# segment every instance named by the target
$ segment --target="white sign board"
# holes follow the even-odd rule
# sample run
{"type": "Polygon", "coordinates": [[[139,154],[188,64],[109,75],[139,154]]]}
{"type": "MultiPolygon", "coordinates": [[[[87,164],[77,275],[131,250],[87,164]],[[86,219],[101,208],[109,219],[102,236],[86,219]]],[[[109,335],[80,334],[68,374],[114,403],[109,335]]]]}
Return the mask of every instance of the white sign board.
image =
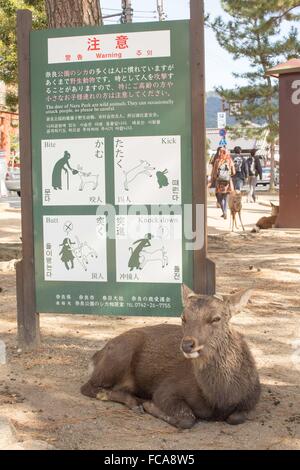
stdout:
{"type": "Polygon", "coordinates": [[[162,204],[169,205],[177,205],[181,204],[181,136],[148,136],[140,137],[118,137],[114,139],[115,194],[115,205],[141,204],[158,205],[162,204]]]}
{"type": "Polygon", "coordinates": [[[169,216],[128,215],[130,216],[116,216],[116,238],[117,282],[166,283],[182,283],[182,220],[181,215],[169,216]]]}
{"type": "Polygon", "coordinates": [[[42,173],[43,195],[43,205],[48,206],[64,206],[69,205],[73,206],[105,204],[105,138],[63,139],[42,140],[42,173]]]}
{"type": "Polygon", "coordinates": [[[219,113],[218,114],[218,129],[222,129],[226,127],[226,114],[225,112],[221,112],[219,113]]]}
{"type": "Polygon", "coordinates": [[[105,216],[77,216],[43,216],[43,223],[44,253],[44,276],[46,281],[69,281],[92,282],[107,282],[107,259],[106,220],[105,216]]]}
{"type": "Polygon", "coordinates": [[[135,32],[123,34],[120,33],[70,37],[52,38],[48,38],[48,64],[56,64],[70,62],[82,62],[107,60],[140,59],[164,57],[170,57],[171,53],[170,30],[159,31],[135,32]]]}

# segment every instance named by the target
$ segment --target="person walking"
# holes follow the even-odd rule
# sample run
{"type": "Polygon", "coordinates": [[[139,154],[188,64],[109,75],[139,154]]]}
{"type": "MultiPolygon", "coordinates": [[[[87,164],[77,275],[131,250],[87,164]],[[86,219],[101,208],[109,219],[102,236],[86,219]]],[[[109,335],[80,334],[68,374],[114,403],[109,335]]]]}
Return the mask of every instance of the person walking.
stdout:
{"type": "Polygon", "coordinates": [[[4,152],[0,152],[0,198],[5,197],[7,197],[8,193],[6,187],[5,179],[7,170],[7,164],[4,152]]]}
{"type": "Polygon", "coordinates": [[[233,187],[232,178],[235,174],[235,168],[229,152],[224,148],[220,149],[219,157],[215,161],[212,173],[212,181],[215,181],[216,189],[216,194],[217,200],[221,208],[222,212],[222,217],[227,220],[227,205],[228,197],[229,193],[233,191],[233,187]]]}
{"type": "Polygon", "coordinates": [[[218,158],[221,150],[223,147],[219,146],[221,147],[218,147],[216,152],[214,156],[211,157],[209,164],[213,166],[212,167],[214,166],[215,162],[218,158]]]}
{"type": "Polygon", "coordinates": [[[248,176],[249,184],[249,190],[247,198],[247,202],[256,202],[256,187],[258,175],[262,181],[263,174],[260,159],[256,154],[256,150],[254,148],[251,152],[250,156],[247,160],[248,171],[249,177],[248,176]]]}
{"type": "Polygon", "coordinates": [[[234,164],[235,170],[235,174],[233,178],[233,182],[234,188],[235,190],[240,192],[241,191],[244,184],[248,177],[248,167],[246,162],[242,155],[242,151],[241,147],[235,147],[234,152],[234,154],[232,158],[234,164]]]}
{"type": "MultiPolygon", "coordinates": [[[[216,153],[211,157],[210,162],[209,162],[212,167],[211,177],[210,179],[209,188],[214,189],[216,189],[216,182],[213,177],[213,171],[216,160],[219,158],[220,152],[222,148],[221,145],[219,148],[218,146],[216,153]]],[[[220,204],[219,204],[217,195],[215,190],[215,193],[217,201],[216,204],[218,208],[220,208],[220,204]]]]}

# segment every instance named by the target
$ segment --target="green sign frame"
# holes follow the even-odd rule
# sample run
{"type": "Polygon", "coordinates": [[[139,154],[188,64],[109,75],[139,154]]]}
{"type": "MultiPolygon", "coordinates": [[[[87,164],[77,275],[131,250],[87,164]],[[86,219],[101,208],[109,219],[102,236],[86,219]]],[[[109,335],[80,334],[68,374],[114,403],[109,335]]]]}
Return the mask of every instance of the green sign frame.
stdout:
{"type": "MultiPolygon", "coordinates": [[[[72,199],[85,196],[84,191],[78,192],[79,175],[69,170],[74,159],[72,154],[69,166],[63,152],[71,147],[74,155],[83,144],[77,163],[81,157],[83,170],[89,151],[89,165],[105,166],[106,194],[102,199],[104,205],[112,205],[116,211],[116,221],[124,206],[117,205],[115,189],[117,141],[121,141],[124,154],[122,166],[129,169],[138,165],[138,154],[144,154],[147,150],[144,145],[153,145],[153,152],[161,152],[160,158],[150,152],[144,165],[149,164],[153,175],[143,174],[135,178],[140,189],[145,191],[139,195],[132,190],[127,193],[138,200],[138,206],[145,204],[150,213],[149,203],[156,190],[158,197],[172,201],[171,189],[181,191],[180,213],[184,204],[192,205],[191,90],[189,52],[189,21],[175,21],[160,23],[142,23],[88,28],[35,31],[31,33],[31,97],[34,223],[36,298],[37,311],[41,312],[119,315],[141,315],[178,316],[182,309],[180,287],[181,282],[193,285],[193,252],[185,250],[184,230],[182,225],[182,273],[175,284],[164,282],[153,282],[160,270],[172,268],[162,265],[160,247],[169,243],[165,240],[144,242],[141,228],[140,242],[133,246],[132,266],[122,273],[123,277],[144,278],[138,257],[156,251],[157,260],[146,265],[149,281],[117,282],[117,258],[126,256],[126,245],[117,253],[116,240],[107,238],[107,265],[106,282],[89,282],[88,277],[97,276],[96,272],[85,273],[84,266],[96,270],[96,263],[89,257],[86,265],[79,260],[85,250],[77,247],[85,243],[83,225],[86,230],[93,230],[93,218],[101,211],[101,205],[87,205],[88,198],[76,205],[64,205],[67,196],[65,172],[73,184],[72,199]],[[153,32],[153,39],[159,31],[170,32],[171,53],[169,57],[147,57],[147,51],[142,50],[143,58],[91,61],[85,62],[74,57],[74,62],[48,64],[48,46],[50,38],[85,38],[86,46],[95,38],[100,38],[93,47],[99,48],[103,37],[127,38],[129,48],[132,33],[153,32]],[[172,185],[164,169],[169,164],[175,166],[173,160],[179,158],[181,180],[180,187],[167,188],[168,195],[158,183],[172,185]],[[105,140],[105,165],[86,146],[94,140],[105,140]],[[58,174],[44,174],[52,168],[44,159],[52,159],[52,166],[57,160],[58,174]],[[55,205],[44,205],[50,193],[55,205]],[[63,190],[53,190],[50,185],[61,184],[63,190]],[[108,101],[102,104],[97,101],[98,94],[108,101]],[[160,168],[153,164],[153,160],[161,160],[160,168]],[[91,91],[109,89],[107,93],[91,91]],[[150,248],[140,251],[145,244],[150,248]],[[120,89],[133,91],[119,93],[120,89]],[[56,253],[60,250],[62,262],[56,253]],[[159,169],[158,182],[155,172],[159,169]],[[147,197],[147,184],[150,193],[147,197]],[[82,120],[86,116],[90,121],[82,120]]],[[[154,230],[169,230],[162,222],[170,211],[168,204],[154,204],[156,215],[151,218],[162,224],[154,230]]],[[[99,265],[102,251],[96,249],[97,235],[95,230],[93,242],[89,236],[88,246],[99,254],[99,265]]],[[[93,188],[88,182],[85,191],[92,194],[93,188]]],[[[127,209],[134,213],[134,204],[127,203],[127,209]]],[[[177,178],[177,168],[173,168],[173,181],[177,178]]],[[[147,216],[136,217],[142,224],[147,216]]],[[[127,248],[129,264],[131,251],[127,248]]],[[[169,267],[172,260],[166,255],[169,267]]],[[[124,192],[119,188],[120,199],[124,192]]]]}
{"type": "Polygon", "coordinates": [[[183,281],[200,294],[215,294],[215,266],[207,257],[206,198],[204,50],[204,10],[202,1],[191,0],[191,20],[84,28],[37,31],[32,32],[32,14],[27,10],[17,11],[19,77],[22,226],[23,259],[17,264],[18,330],[20,347],[33,350],[40,345],[39,313],[67,313],[109,315],[179,316],[182,310],[181,287],[183,281]],[[192,211],[192,230],[196,230],[196,210],[202,206],[204,221],[199,230],[203,244],[192,251],[187,250],[184,225],[182,208],[187,205],[192,211]],[[176,242],[169,244],[168,233],[177,230],[176,242]],[[131,234],[132,227],[138,231],[131,234]]]}

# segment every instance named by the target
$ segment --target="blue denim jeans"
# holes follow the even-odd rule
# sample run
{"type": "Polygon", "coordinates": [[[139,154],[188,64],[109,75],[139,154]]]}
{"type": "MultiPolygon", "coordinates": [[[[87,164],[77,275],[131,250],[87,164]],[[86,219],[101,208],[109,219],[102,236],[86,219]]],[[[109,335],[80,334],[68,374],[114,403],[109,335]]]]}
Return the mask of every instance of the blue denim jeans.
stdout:
{"type": "Polygon", "coordinates": [[[234,189],[236,189],[234,190],[241,191],[244,183],[244,180],[241,178],[237,176],[233,176],[232,181],[233,179],[234,189]]]}
{"type": "Polygon", "coordinates": [[[226,193],[216,193],[217,200],[221,207],[224,216],[225,215],[227,214],[227,208],[228,194],[226,193]]]}

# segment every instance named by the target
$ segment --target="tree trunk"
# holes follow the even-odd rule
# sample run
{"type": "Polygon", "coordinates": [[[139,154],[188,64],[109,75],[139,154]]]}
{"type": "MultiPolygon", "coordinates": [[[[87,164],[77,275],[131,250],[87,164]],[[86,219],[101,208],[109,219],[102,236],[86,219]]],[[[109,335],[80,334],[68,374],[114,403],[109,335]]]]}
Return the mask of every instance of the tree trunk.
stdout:
{"type": "Polygon", "coordinates": [[[270,191],[273,192],[275,191],[275,143],[273,142],[271,143],[270,152],[270,162],[271,166],[270,179],[270,191]]]}
{"type": "Polygon", "coordinates": [[[53,28],[76,27],[102,25],[102,18],[99,0],[45,0],[46,11],[48,20],[48,27],[53,28]]]}

